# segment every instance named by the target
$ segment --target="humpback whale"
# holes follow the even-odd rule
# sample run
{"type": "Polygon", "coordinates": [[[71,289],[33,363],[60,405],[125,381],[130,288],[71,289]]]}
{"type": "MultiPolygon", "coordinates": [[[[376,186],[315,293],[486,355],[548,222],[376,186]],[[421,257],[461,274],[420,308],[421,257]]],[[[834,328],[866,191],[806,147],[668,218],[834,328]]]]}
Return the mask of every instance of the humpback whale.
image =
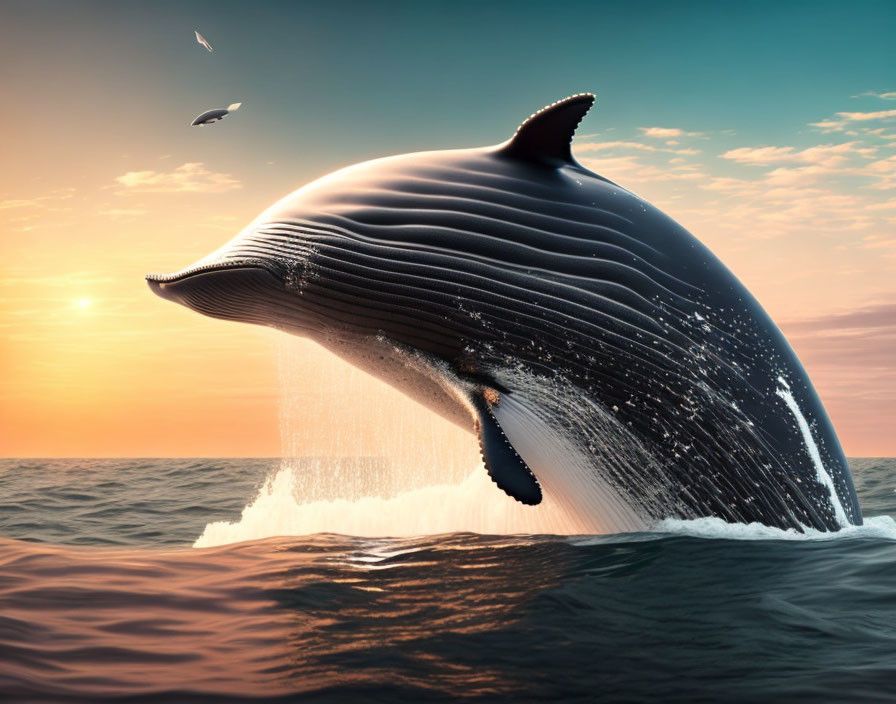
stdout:
{"type": "Polygon", "coordinates": [[[804,369],[780,331],[747,289],[696,237],[634,193],[578,164],[571,152],[574,131],[595,100],[592,94],[577,94],[546,107],[525,120],[510,139],[496,146],[405,154],[348,166],[307,184],[268,209],[225,246],[190,267],[171,274],[146,276],[156,294],[212,317],[269,326],[312,339],[477,435],[485,466],[498,488],[527,505],[550,499],[583,532],[641,531],[662,518],[718,517],[730,522],[756,522],[784,529],[831,531],[863,522],[851,475],[834,429],[804,369]]]}

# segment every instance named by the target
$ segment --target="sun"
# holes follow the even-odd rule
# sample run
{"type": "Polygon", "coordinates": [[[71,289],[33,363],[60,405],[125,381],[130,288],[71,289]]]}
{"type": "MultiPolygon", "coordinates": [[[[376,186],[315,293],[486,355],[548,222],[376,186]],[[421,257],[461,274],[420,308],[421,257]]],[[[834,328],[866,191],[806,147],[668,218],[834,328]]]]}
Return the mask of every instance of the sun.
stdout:
{"type": "Polygon", "coordinates": [[[89,308],[92,304],[92,300],[89,298],[80,298],[75,301],[76,307],[82,310],[89,308]]]}

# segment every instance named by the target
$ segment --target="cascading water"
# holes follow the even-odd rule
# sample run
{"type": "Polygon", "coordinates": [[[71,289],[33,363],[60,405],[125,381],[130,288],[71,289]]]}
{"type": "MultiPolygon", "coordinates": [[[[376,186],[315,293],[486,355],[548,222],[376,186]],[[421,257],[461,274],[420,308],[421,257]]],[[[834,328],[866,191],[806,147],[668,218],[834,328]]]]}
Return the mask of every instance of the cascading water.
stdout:
{"type": "Polygon", "coordinates": [[[494,485],[482,465],[474,437],[413,402],[394,389],[332,355],[326,355],[311,341],[277,334],[276,347],[280,380],[280,418],[283,461],[275,474],[270,476],[237,522],[210,522],[194,545],[204,547],[283,535],[306,535],[325,532],[362,536],[406,536],[467,531],[485,534],[546,533],[578,533],[560,507],[547,500],[535,508],[517,503],[494,485]]]}
{"type": "Polygon", "coordinates": [[[327,352],[311,341],[277,334],[275,342],[280,384],[279,416],[283,467],[292,469],[296,496],[303,502],[343,499],[353,500],[365,496],[390,497],[411,489],[434,484],[452,484],[463,479],[478,459],[475,442],[468,433],[422,408],[393,388],[327,352]]]}

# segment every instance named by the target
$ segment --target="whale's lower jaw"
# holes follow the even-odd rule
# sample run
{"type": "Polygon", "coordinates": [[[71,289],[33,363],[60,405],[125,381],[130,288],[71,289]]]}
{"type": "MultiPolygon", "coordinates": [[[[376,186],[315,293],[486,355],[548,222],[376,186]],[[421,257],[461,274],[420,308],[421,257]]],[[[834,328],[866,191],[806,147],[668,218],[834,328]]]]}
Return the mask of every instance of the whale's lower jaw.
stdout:
{"type": "Polygon", "coordinates": [[[159,296],[207,316],[220,319],[268,326],[285,330],[298,335],[308,335],[316,326],[297,299],[295,292],[288,291],[277,274],[264,264],[247,261],[240,261],[198,266],[168,275],[149,274],[145,277],[151,290],[159,296]]]}

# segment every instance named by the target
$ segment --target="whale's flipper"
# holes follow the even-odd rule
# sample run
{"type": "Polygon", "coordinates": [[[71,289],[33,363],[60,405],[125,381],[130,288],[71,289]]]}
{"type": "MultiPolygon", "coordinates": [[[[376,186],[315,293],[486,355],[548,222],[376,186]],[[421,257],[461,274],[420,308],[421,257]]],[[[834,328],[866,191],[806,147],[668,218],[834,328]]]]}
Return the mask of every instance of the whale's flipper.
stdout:
{"type": "Polygon", "coordinates": [[[511,444],[494,415],[491,401],[484,397],[474,402],[478,413],[479,439],[481,455],[490,477],[503,491],[516,500],[528,505],[538,505],[542,499],[541,488],[535,476],[511,444]]]}
{"type": "Polygon", "coordinates": [[[538,161],[552,166],[577,165],[571,153],[571,145],[574,133],[579,124],[594,102],[595,96],[589,93],[584,93],[571,96],[548,106],[535,113],[522,123],[511,140],[504,145],[501,151],[508,156],[538,161]]]}

